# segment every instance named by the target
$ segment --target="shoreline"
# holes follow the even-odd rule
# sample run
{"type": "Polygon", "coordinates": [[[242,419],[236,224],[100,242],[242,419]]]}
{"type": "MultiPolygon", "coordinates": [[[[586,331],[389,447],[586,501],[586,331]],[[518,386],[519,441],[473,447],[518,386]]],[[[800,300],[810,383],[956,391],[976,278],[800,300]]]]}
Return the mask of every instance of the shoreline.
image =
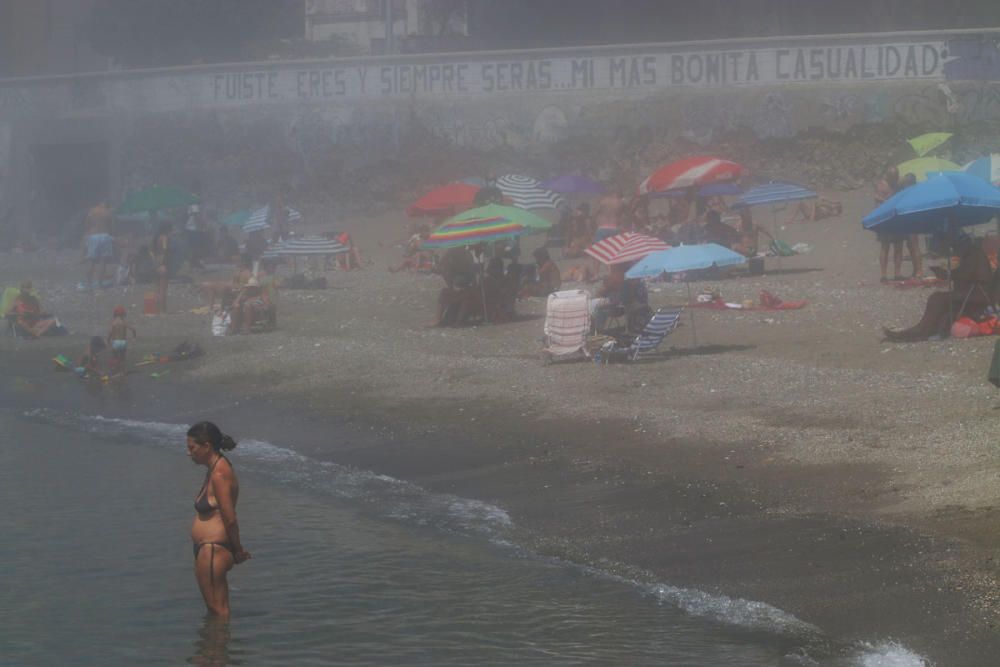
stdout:
{"type": "MultiPolygon", "coordinates": [[[[621,425],[604,420],[572,425],[544,418],[525,421],[516,429],[509,428],[509,414],[479,410],[472,401],[462,407],[474,427],[454,422],[429,432],[427,423],[406,424],[408,416],[426,415],[425,405],[392,406],[395,420],[373,420],[383,409],[363,394],[343,392],[326,395],[341,399],[321,409],[306,407],[295,396],[271,401],[254,392],[230,394],[232,388],[190,381],[197,362],[188,362],[172,380],[156,382],[139,378],[125,402],[94,395],[88,407],[105,416],[181,423],[205,416],[205,403],[214,418],[239,436],[267,440],[317,460],[369,470],[411,482],[431,492],[446,493],[498,505],[514,519],[514,540],[532,552],[617,576],[766,603],[820,628],[823,641],[845,646],[896,642],[940,664],[984,664],[997,648],[991,625],[969,628],[964,594],[940,588],[964,546],[905,527],[830,513],[788,511],[756,486],[761,480],[739,479],[756,461],[752,455],[733,461],[729,475],[709,475],[713,461],[695,461],[691,443],[671,443],[671,470],[657,469],[626,454],[648,444],[640,434],[617,444],[618,461],[580,450],[571,438],[621,432],[621,425]],[[333,443],[326,434],[331,426],[351,435],[333,443]],[[171,393],[169,413],[157,408],[157,396],[171,393]],[[229,394],[222,402],[214,401],[220,392],[229,394]]],[[[52,408],[73,410],[76,381],[69,381],[52,408]]],[[[15,373],[18,382],[39,380],[38,375],[15,373]]]]}
{"type": "MultiPolygon", "coordinates": [[[[815,245],[814,252],[771,264],[765,277],[715,281],[695,286],[720,288],[728,301],[754,300],[760,288],[810,304],[800,312],[695,312],[700,346],[691,345],[689,322],[664,343],[663,355],[644,363],[597,366],[586,361],[542,367],[537,355],[545,303],[538,299],[520,303],[521,319],[508,325],[447,329],[424,329],[440,280],[433,276],[391,275],[381,267],[395,256],[379,240],[397,237],[398,216],[358,221],[349,231],[380,267],[332,275],[333,290],[281,293],[277,333],[212,339],[194,290],[171,285],[172,315],[145,318],[135,314],[144,289],[75,293],[77,268],[68,252],[5,257],[0,277],[6,285],[31,277],[43,299],[76,333],[69,338],[0,342],[0,354],[15,404],[51,403],[60,408],[166,421],[217,420],[229,431],[270,440],[312,457],[386,473],[426,488],[495,503],[509,511],[526,545],[539,553],[624,573],[642,570],[663,582],[772,604],[842,639],[876,641],[892,639],[942,664],[987,664],[1000,647],[993,628],[1000,620],[995,553],[1000,544],[1000,468],[995,448],[996,392],[984,382],[992,338],[888,346],[877,339],[881,326],[908,323],[918,315],[929,290],[897,290],[877,285],[876,243],[855,222],[868,203],[865,193],[846,196],[844,219],[787,226],[782,239],[815,245]],[[126,304],[140,337],[130,348],[130,361],[189,339],[207,350],[204,359],[168,365],[163,379],[148,378],[148,368],[116,385],[90,390],[68,376],[51,373],[53,354],[77,355],[90,335],[104,332],[115,304],[126,304]],[[329,442],[330,424],[344,434],[342,442],[329,442]]],[[[655,306],[683,298],[683,285],[658,282],[650,294],[655,306]]]]}

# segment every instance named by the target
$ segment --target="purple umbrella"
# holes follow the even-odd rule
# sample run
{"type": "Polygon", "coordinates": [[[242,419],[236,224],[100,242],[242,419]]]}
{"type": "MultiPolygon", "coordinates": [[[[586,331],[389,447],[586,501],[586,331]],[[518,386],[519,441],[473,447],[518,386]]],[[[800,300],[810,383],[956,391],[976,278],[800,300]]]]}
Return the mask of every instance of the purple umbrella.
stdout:
{"type": "Polygon", "coordinates": [[[567,174],[546,181],[541,184],[541,187],[556,192],[567,194],[602,194],[605,190],[601,184],[584,176],[567,174]]]}

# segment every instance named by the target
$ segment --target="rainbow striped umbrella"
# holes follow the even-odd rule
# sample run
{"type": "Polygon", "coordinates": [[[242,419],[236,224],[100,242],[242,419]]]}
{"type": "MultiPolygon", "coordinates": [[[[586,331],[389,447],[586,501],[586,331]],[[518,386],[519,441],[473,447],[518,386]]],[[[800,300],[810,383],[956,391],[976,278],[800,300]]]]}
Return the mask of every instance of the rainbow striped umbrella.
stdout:
{"type": "Polygon", "coordinates": [[[551,228],[552,223],[545,219],[522,209],[495,204],[492,204],[468,210],[442,223],[421,245],[428,249],[442,249],[510,239],[521,235],[546,231],[551,228]]]}

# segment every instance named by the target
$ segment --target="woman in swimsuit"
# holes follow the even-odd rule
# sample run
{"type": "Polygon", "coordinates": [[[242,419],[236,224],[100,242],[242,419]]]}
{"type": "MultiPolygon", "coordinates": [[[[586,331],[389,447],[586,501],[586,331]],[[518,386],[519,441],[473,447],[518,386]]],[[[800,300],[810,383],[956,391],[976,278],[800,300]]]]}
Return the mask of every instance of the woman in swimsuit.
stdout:
{"type": "Polygon", "coordinates": [[[201,489],[194,502],[196,512],[191,531],[195,564],[195,575],[209,613],[227,619],[230,613],[228,587],[226,575],[233,566],[247,560],[252,556],[241,545],[235,508],[239,494],[239,484],[232,466],[222,452],[232,450],[237,444],[231,437],[224,435],[216,425],[210,422],[198,422],[187,431],[187,452],[194,463],[206,466],[208,471],[201,489]]]}

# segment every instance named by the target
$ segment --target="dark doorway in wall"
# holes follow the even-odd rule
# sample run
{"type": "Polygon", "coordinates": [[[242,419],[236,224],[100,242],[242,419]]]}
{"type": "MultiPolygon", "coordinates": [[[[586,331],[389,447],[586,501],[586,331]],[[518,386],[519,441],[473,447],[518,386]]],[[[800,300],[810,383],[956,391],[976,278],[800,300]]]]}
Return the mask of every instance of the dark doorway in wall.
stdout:
{"type": "Polygon", "coordinates": [[[109,145],[105,142],[79,143],[40,144],[33,147],[34,166],[33,219],[37,233],[45,235],[69,236],[80,226],[87,210],[109,195],[109,145]]]}

